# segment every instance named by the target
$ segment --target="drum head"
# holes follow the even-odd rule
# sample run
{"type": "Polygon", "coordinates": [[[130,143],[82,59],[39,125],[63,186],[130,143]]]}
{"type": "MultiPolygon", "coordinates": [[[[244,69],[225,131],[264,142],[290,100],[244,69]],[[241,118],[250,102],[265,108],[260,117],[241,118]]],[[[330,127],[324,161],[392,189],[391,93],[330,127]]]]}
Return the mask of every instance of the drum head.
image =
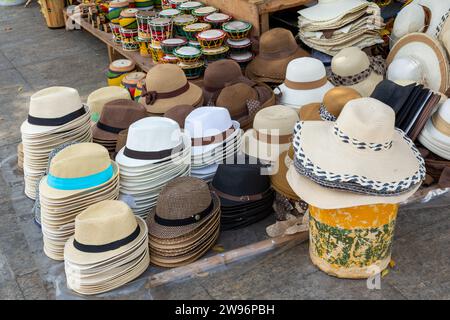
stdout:
{"type": "Polygon", "coordinates": [[[176,55],[187,56],[196,56],[202,53],[201,52],[198,48],[197,48],[190,46],[185,46],[175,49],[174,53],[178,54],[176,55]]]}
{"type": "Polygon", "coordinates": [[[199,39],[206,40],[211,40],[218,39],[222,38],[226,36],[226,33],[223,31],[219,29],[211,29],[209,30],[203,31],[198,34],[197,36],[199,39]]]}
{"type": "Polygon", "coordinates": [[[251,60],[252,60],[253,56],[254,55],[250,52],[243,52],[245,53],[233,54],[235,53],[231,54],[230,53],[230,57],[233,61],[234,60],[239,63],[242,62],[247,62],[251,60]]]}
{"type": "Polygon", "coordinates": [[[172,19],[163,17],[157,17],[159,18],[155,18],[150,21],[149,24],[153,26],[165,26],[170,25],[172,19]]]}
{"type": "Polygon", "coordinates": [[[170,38],[162,41],[161,44],[165,46],[181,46],[186,44],[187,42],[186,40],[178,38],[170,38]]]}
{"type": "Polygon", "coordinates": [[[120,15],[123,17],[127,17],[128,18],[132,17],[136,17],[136,15],[139,11],[138,9],[132,8],[129,8],[122,10],[120,15]]]}
{"type": "Polygon", "coordinates": [[[186,31],[192,32],[196,32],[205,30],[210,28],[211,27],[209,24],[205,23],[194,23],[189,25],[188,25],[184,27],[186,31]]]}
{"type": "Polygon", "coordinates": [[[214,7],[210,6],[204,6],[206,7],[202,7],[195,9],[193,13],[199,15],[207,15],[218,11],[218,9],[214,7]]]}
{"type": "Polygon", "coordinates": [[[251,45],[251,41],[249,38],[245,38],[241,40],[235,40],[228,38],[227,41],[226,41],[229,46],[233,48],[243,48],[247,47],[251,45]]]}
{"type": "Polygon", "coordinates": [[[159,14],[159,15],[165,17],[169,17],[170,15],[170,17],[178,15],[181,13],[180,10],[176,9],[165,9],[167,10],[162,10],[159,14]]]}
{"type": "Polygon", "coordinates": [[[216,55],[223,54],[229,51],[229,47],[225,46],[220,46],[222,47],[212,48],[209,49],[205,48],[203,50],[203,54],[206,55],[216,55]]]}
{"type": "Polygon", "coordinates": [[[183,15],[179,15],[173,18],[174,23],[177,24],[181,24],[179,25],[185,24],[192,23],[196,21],[196,19],[193,15],[187,14],[181,14],[183,15]]]}
{"type": "Polygon", "coordinates": [[[203,4],[201,2],[193,1],[187,1],[189,2],[185,2],[179,5],[180,9],[186,10],[201,7],[203,4]]]}
{"type": "Polygon", "coordinates": [[[235,21],[227,22],[223,27],[228,30],[233,31],[240,31],[248,29],[248,28],[252,26],[247,22],[243,21],[237,21],[237,20],[235,21]]]}
{"type": "Polygon", "coordinates": [[[209,14],[209,15],[205,17],[205,21],[212,22],[222,22],[227,21],[231,19],[231,16],[228,15],[224,13],[220,13],[216,12],[216,13],[209,14]]]}

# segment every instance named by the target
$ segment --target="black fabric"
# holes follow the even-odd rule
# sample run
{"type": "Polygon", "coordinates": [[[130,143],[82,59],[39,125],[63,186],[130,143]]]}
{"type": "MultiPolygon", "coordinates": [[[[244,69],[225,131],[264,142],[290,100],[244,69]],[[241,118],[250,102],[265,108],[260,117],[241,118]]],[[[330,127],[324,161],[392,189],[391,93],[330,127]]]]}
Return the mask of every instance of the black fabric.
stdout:
{"type": "Polygon", "coordinates": [[[273,209],[271,208],[267,208],[266,210],[261,212],[257,215],[253,216],[251,219],[243,220],[239,220],[231,222],[223,221],[221,219],[221,230],[225,231],[230,230],[234,230],[246,227],[253,224],[258,222],[264,219],[273,213],[273,209]]]}
{"type": "Polygon", "coordinates": [[[396,114],[400,111],[408,98],[416,86],[415,84],[411,84],[407,86],[402,86],[397,84],[392,81],[388,80],[383,80],[376,86],[371,96],[371,97],[376,99],[390,106],[394,110],[396,114]]]}
{"type": "Polygon", "coordinates": [[[410,95],[402,108],[399,113],[396,114],[396,119],[395,126],[398,127],[401,125],[411,111],[415,103],[423,93],[423,89],[424,90],[422,85],[418,86],[416,86],[413,91],[410,95]]]}
{"type": "Polygon", "coordinates": [[[77,110],[62,117],[56,118],[42,118],[34,117],[30,115],[28,115],[28,123],[39,126],[60,126],[72,121],[73,120],[85,114],[86,112],[85,108],[83,105],[81,108],[77,110]]]}
{"type": "Polygon", "coordinates": [[[214,207],[214,202],[212,199],[211,202],[209,206],[204,210],[190,217],[182,219],[166,219],[161,217],[156,214],[155,214],[154,218],[156,223],[160,224],[160,225],[172,227],[175,226],[185,226],[190,224],[197,223],[210,214],[214,207]]]}
{"type": "Polygon", "coordinates": [[[112,127],[108,125],[104,124],[100,122],[97,122],[97,127],[102,130],[105,131],[112,133],[117,134],[121,131],[127,129],[125,128],[120,128],[112,127]]]}
{"type": "Polygon", "coordinates": [[[107,244],[101,245],[88,245],[77,242],[74,238],[73,243],[73,244],[76,249],[83,252],[92,253],[99,253],[114,250],[126,245],[130,243],[136,239],[140,233],[140,227],[141,226],[137,225],[136,229],[128,236],[124,238],[107,244]]]}
{"type": "Polygon", "coordinates": [[[424,88],[412,105],[408,113],[404,118],[402,122],[398,127],[404,131],[406,132],[411,123],[418,119],[417,118],[416,115],[420,114],[428,100],[429,100],[431,96],[431,92],[424,88]]]}

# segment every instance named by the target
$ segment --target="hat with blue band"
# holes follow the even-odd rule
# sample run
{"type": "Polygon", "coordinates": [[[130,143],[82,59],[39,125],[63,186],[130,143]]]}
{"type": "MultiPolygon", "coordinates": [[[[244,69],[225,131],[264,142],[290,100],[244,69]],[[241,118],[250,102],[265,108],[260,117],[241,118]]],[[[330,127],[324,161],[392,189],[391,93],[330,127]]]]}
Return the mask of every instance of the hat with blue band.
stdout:
{"type": "Polygon", "coordinates": [[[63,178],[54,176],[49,174],[47,178],[47,182],[50,187],[61,190],[75,190],[86,189],[100,185],[108,181],[112,177],[114,173],[112,165],[109,165],[106,169],[100,172],[90,175],[82,177],[70,178],[63,178]]]}

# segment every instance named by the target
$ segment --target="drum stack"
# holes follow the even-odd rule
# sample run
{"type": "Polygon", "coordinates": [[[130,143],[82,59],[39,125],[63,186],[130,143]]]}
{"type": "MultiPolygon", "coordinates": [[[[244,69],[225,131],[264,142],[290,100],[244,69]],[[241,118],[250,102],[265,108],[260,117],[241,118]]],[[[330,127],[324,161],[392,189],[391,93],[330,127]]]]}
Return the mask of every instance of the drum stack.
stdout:
{"type": "Polygon", "coordinates": [[[120,35],[121,39],[122,49],[126,51],[138,51],[140,47],[139,45],[136,15],[139,11],[138,9],[134,8],[129,8],[122,10],[119,19],[120,29],[120,35]]]}
{"type": "Polygon", "coordinates": [[[110,28],[113,35],[113,39],[115,43],[120,44],[122,43],[120,31],[120,18],[122,10],[128,8],[129,2],[126,0],[114,0],[110,2],[108,9],[108,18],[110,22],[110,28]]]}

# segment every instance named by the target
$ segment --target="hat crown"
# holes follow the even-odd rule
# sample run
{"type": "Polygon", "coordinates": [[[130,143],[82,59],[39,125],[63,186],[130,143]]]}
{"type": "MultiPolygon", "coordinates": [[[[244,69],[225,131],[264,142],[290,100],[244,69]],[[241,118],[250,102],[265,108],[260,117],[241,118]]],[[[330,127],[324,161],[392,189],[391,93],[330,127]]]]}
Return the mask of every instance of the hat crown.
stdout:
{"type": "Polygon", "coordinates": [[[166,184],[166,185],[162,190],[157,201],[156,212],[158,216],[168,219],[181,219],[190,217],[208,208],[212,200],[209,188],[206,182],[200,179],[192,177],[179,177],[166,184]]]}
{"type": "Polygon", "coordinates": [[[41,90],[33,94],[30,99],[29,110],[29,115],[38,118],[59,118],[78,110],[83,106],[78,92],[76,89],[67,87],[50,87],[41,90]]]}
{"type": "Polygon", "coordinates": [[[128,205],[121,201],[113,200],[105,200],[92,205],[86,209],[75,218],[75,240],[81,244],[90,245],[104,245],[125,238],[134,232],[137,226],[136,218],[128,205]]]}
{"type": "Polygon", "coordinates": [[[395,20],[393,27],[392,33],[394,37],[398,39],[402,37],[407,34],[419,31],[424,27],[425,17],[425,12],[423,8],[420,4],[416,3],[411,3],[400,10],[395,20]]]}
{"type": "Polygon", "coordinates": [[[287,67],[286,75],[286,79],[293,82],[311,82],[319,80],[326,76],[326,72],[325,68],[323,64],[320,60],[314,58],[308,57],[302,57],[290,61],[287,67]]]}
{"type": "Polygon", "coordinates": [[[94,143],[87,142],[85,143],[80,143],[69,146],[57,153],[52,159],[50,165],[49,172],[52,176],[60,178],[78,178],[96,174],[105,170],[112,164],[107,149],[101,145],[94,143]]]}
{"type": "Polygon", "coordinates": [[[355,90],[349,87],[336,87],[329,90],[324,96],[323,100],[323,104],[327,111],[333,115],[337,117],[348,101],[349,102],[351,100],[361,98],[361,95],[355,90]]]}
{"type": "Polygon", "coordinates": [[[94,91],[88,96],[86,104],[88,105],[92,113],[101,112],[102,109],[107,102],[112,101],[118,99],[131,99],[130,94],[128,90],[124,88],[116,86],[109,86],[103,87],[98,89],[94,91]]]}
{"type": "Polygon", "coordinates": [[[298,46],[293,35],[289,30],[281,28],[274,28],[262,34],[259,45],[260,53],[270,54],[286,52],[286,57],[295,50],[298,49],[298,46]]]}
{"type": "Polygon", "coordinates": [[[171,149],[178,147],[182,141],[182,133],[178,123],[171,119],[162,117],[148,117],[135,122],[129,127],[126,145],[127,148],[135,151],[149,152],[153,152],[171,149]]]}
{"type": "Polygon", "coordinates": [[[197,108],[186,117],[185,124],[185,128],[190,134],[191,138],[200,138],[214,136],[220,133],[224,132],[232,127],[233,123],[229,112],[226,108],[218,107],[201,107],[197,108]]]}
{"type": "Polygon", "coordinates": [[[159,93],[165,93],[174,91],[179,89],[186,85],[187,81],[185,74],[181,68],[176,65],[170,64],[157,64],[148,71],[146,78],[146,87],[147,91],[155,91],[159,93]]]}
{"type": "Polygon", "coordinates": [[[216,89],[220,89],[225,87],[226,83],[233,81],[237,79],[242,76],[242,72],[240,67],[238,63],[230,59],[223,59],[209,64],[205,71],[204,76],[204,83],[205,87],[216,89]]]}
{"type": "Polygon", "coordinates": [[[299,121],[298,113],[290,107],[279,105],[269,107],[265,108],[258,111],[254,118],[253,127],[254,129],[263,133],[274,135],[285,135],[293,133],[294,127],[297,121],[299,121]]]}
{"type": "Polygon", "coordinates": [[[244,83],[238,83],[233,85],[225,87],[221,92],[217,99],[216,105],[220,107],[224,107],[228,109],[231,116],[234,119],[239,116],[242,116],[243,113],[247,112],[247,100],[252,99],[256,100],[258,97],[257,91],[250,86],[244,83]]]}
{"type": "Polygon", "coordinates": [[[341,133],[340,135],[348,138],[346,139],[354,139],[361,143],[372,144],[386,144],[391,142],[395,131],[395,112],[387,105],[373,98],[360,98],[349,101],[344,107],[334,125],[339,129],[341,133]]]}
{"type": "Polygon", "coordinates": [[[122,99],[117,99],[119,100],[114,100],[107,103],[103,107],[99,122],[113,127],[125,129],[129,127],[134,122],[147,116],[145,107],[141,104],[132,100],[122,99]]]}
{"type": "Polygon", "coordinates": [[[220,164],[214,177],[212,183],[213,187],[222,192],[236,196],[253,195],[262,193],[270,188],[270,179],[268,175],[261,175],[261,167],[258,165],[242,164],[220,164]]]}
{"type": "Polygon", "coordinates": [[[360,49],[356,47],[349,47],[341,50],[337,55],[333,57],[331,64],[332,72],[340,76],[350,76],[355,75],[362,72],[370,67],[370,61],[366,53],[360,49]]]}
{"type": "Polygon", "coordinates": [[[418,83],[423,83],[423,70],[420,62],[413,57],[399,57],[394,59],[389,65],[387,69],[387,79],[394,81],[398,81],[409,80],[414,81],[418,83]]]}

